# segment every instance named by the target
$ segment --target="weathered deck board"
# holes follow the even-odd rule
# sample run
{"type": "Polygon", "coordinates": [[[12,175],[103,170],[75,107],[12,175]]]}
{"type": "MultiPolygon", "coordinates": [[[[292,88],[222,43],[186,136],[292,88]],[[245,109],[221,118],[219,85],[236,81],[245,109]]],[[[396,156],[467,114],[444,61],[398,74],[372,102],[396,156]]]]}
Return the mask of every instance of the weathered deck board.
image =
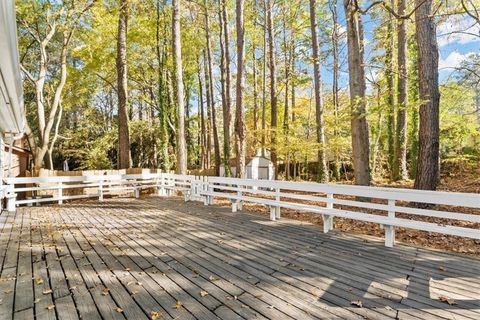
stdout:
{"type": "Polygon", "coordinates": [[[173,198],[151,198],[141,199],[114,199],[103,202],[78,202],[60,206],[19,208],[16,213],[3,212],[0,216],[0,311],[2,319],[60,319],[146,319],[159,314],[161,319],[361,319],[480,319],[480,260],[448,253],[399,245],[392,249],[384,247],[380,239],[343,233],[323,234],[320,228],[303,222],[283,219],[272,223],[263,216],[229,212],[228,208],[209,206],[173,198]],[[442,296],[455,300],[453,305],[438,300],[442,296]],[[362,307],[355,306],[351,301],[361,301],[362,307]]]}

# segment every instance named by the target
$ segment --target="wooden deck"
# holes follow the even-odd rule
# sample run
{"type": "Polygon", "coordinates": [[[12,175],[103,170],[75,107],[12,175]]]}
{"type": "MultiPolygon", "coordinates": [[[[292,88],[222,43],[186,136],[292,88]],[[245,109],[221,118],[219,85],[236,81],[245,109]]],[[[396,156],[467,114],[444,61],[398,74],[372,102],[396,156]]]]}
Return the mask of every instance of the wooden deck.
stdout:
{"type": "Polygon", "coordinates": [[[103,202],[77,202],[61,206],[23,207],[14,214],[3,212],[0,216],[0,319],[218,319],[327,319],[334,318],[357,319],[480,319],[480,260],[457,255],[399,245],[392,249],[384,247],[383,240],[335,232],[324,235],[319,227],[297,221],[283,220],[272,222],[265,217],[240,213],[230,213],[229,209],[180,200],[151,197],[144,199],[114,199],[103,202]]]}

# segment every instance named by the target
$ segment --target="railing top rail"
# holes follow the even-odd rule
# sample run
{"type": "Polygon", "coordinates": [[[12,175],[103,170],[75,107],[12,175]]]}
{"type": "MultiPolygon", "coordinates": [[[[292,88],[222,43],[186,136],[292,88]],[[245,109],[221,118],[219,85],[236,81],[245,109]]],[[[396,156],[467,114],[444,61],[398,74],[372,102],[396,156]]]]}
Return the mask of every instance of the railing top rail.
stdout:
{"type": "Polygon", "coordinates": [[[93,181],[118,180],[137,179],[146,179],[160,177],[160,173],[143,173],[141,174],[129,174],[107,175],[98,175],[76,176],[58,176],[36,177],[20,177],[4,178],[4,181],[8,184],[19,184],[38,183],[61,182],[75,182],[84,181],[88,182],[93,181]]]}
{"type": "Polygon", "coordinates": [[[286,190],[311,192],[328,193],[342,195],[365,197],[392,200],[445,205],[460,206],[474,208],[480,208],[480,194],[454,192],[432,191],[398,188],[376,187],[359,186],[339,184],[323,184],[312,182],[300,182],[269,180],[258,180],[220,177],[209,177],[208,181],[212,183],[223,184],[234,184],[253,187],[278,188],[286,190]]]}
{"type": "MultiPolygon", "coordinates": [[[[415,190],[411,189],[379,187],[372,187],[337,184],[321,184],[313,182],[301,182],[270,180],[261,180],[245,179],[222,177],[207,177],[206,182],[217,184],[232,184],[251,187],[270,188],[277,188],[285,190],[305,192],[314,192],[341,195],[364,197],[400,201],[424,203],[457,206],[476,208],[480,208],[480,194],[452,192],[415,190]]],[[[162,177],[177,180],[195,180],[197,176],[189,175],[180,175],[169,173],[143,173],[139,174],[98,175],[78,176],[32,177],[3,178],[6,184],[58,183],[79,182],[89,183],[89,182],[155,179],[162,177]]]]}

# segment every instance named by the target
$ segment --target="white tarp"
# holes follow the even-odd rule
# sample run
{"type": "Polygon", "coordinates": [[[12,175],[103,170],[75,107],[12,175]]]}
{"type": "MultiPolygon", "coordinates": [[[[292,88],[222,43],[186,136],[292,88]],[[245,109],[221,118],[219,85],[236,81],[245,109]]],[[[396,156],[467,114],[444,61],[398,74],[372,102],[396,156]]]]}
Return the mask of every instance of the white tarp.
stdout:
{"type": "Polygon", "coordinates": [[[0,130],[2,134],[18,134],[24,132],[25,120],[25,113],[23,97],[22,82],[20,70],[17,40],[17,33],[14,0],[0,0],[0,130]]]}

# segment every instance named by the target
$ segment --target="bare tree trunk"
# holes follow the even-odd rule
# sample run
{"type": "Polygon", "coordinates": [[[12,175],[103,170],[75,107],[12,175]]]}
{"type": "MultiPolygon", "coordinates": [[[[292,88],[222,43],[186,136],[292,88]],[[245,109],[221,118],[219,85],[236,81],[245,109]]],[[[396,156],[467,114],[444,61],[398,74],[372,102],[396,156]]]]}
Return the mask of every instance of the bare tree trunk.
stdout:
{"type": "Polygon", "coordinates": [[[296,114],[295,110],[296,102],[296,81],[295,72],[296,54],[295,45],[293,45],[292,48],[292,54],[291,71],[292,75],[294,75],[292,80],[291,83],[291,119],[292,125],[295,123],[296,119],[296,114]]]}
{"type": "Polygon", "coordinates": [[[320,69],[319,47],[317,35],[316,6],[316,0],[309,0],[310,8],[310,19],[312,47],[314,70],[314,81],[315,99],[316,121],[316,132],[318,147],[318,164],[317,181],[322,182],[328,182],[328,170],[325,152],[326,145],[325,144],[325,136],[323,120],[323,108],[322,89],[320,69]]]}
{"type": "Polygon", "coordinates": [[[275,48],[274,32],[273,27],[273,0],[268,0],[267,17],[267,27],[268,37],[269,57],[270,81],[271,124],[271,160],[273,164],[275,171],[275,180],[278,174],[278,169],[276,147],[276,142],[277,118],[278,114],[277,105],[277,96],[276,73],[275,48]]]}
{"type": "Polygon", "coordinates": [[[212,146],[211,113],[211,109],[210,82],[209,74],[208,61],[207,55],[205,49],[203,53],[204,55],[204,64],[205,86],[206,91],[207,109],[206,116],[207,120],[206,125],[206,166],[209,170],[211,166],[211,154],[212,146]]]}
{"type": "Polygon", "coordinates": [[[236,0],[236,18],[237,40],[237,70],[236,93],[236,118],[235,122],[236,126],[237,154],[237,175],[241,178],[246,178],[245,166],[246,150],[246,137],[245,112],[243,102],[244,76],[245,53],[244,50],[245,43],[244,32],[244,0],[236,0]]]}
{"type": "MultiPolygon", "coordinates": [[[[398,49],[397,54],[397,68],[398,72],[397,79],[397,103],[398,105],[395,140],[395,155],[396,159],[393,174],[394,180],[407,179],[408,175],[407,168],[407,123],[406,118],[407,114],[406,110],[408,101],[407,88],[407,56],[406,21],[405,19],[398,19],[397,26],[398,49]]],[[[406,4],[406,0],[398,0],[398,15],[405,15],[406,4]]]]}
{"type": "Polygon", "coordinates": [[[382,129],[383,119],[383,113],[380,107],[381,103],[381,88],[376,83],[376,100],[377,106],[379,109],[377,122],[375,127],[374,125],[375,130],[373,130],[372,137],[371,151],[370,156],[371,154],[372,172],[372,176],[375,177],[377,173],[378,167],[378,158],[380,143],[380,139],[382,135],[383,127],[382,129]]]}
{"type": "Polygon", "coordinates": [[[224,157],[223,155],[224,172],[226,177],[231,175],[229,162],[230,158],[230,132],[231,110],[230,79],[230,72],[229,67],[230,67],[228,35],[224,35],[228,32],[228,23],[223,23],[227,19],[223,16],[227,14],[225,0],[219,0],[219,8],[218,12],[219,20],[219,24],[220,62],[220,69],[222,96],[223,127],[224,134],[223,145],[224,157]],[[228,60],[227,57],[227,51],[228,53],[228,60]]]}
{"type": "MultiPolygon", "coordinates": [[[[334,109],[334,136],[338,142],[339,140],[339,133],[338,129],[339,125],[339,94],[338,96],[339,88],[338,80],[339,78],[339,44],[338,46],[339,40],[338,19],[337,4],[337,0],[334,0],[331,7],[333,27],[332,36],[333,65],[332,86],[332,97],[334,109]]],[[[334,147],[334,166],[333,173],[336,181],[340,181],[340,169],[339,148],[336,144],[334,147]]]]}
{"type": "Polygon", "coordinates": [[[419,145],[417,167],[414,187],[417,189],[435,190],[438,182],[439,172],[439,104],[440,96],[438,84],[438,62],[439,56],[436,35],[436,27],[432,10],[432,0],[416,0],[417,8],[415,12],[416,34],[416,39],[418,51],[419,89],[421,105],[420,110],[419,145]]]}
{"type": "Polygon", "coordinates": [[[225,68],[225,102],[223,110],[224,145],[223,147],[224,151],[224,161],[226,173],[227,172],[227,166],[229,172],[229,162],[231,151],[230,141],[231,139],[231,105],[231,79],[230,64],[231,60],[230,56],[229,41],[228,14],[226,3],[226,0],[222,0],[222,14],[223,34],[224,38],[225,68]]]}
{"type": "Polygon", "coordinates": [[[266,91],[266,80],[267,58],[267,4],[267,0],[263,0],[264,17],[263,26],[263,54],[262,77],[262,136],[261,141],[262,151],[262,155],[266,156],[264,154],[266,143],[266,96],[267,98],[266,91]]]}
{"type": "Polygon", "coordinates": [[[131,166],[129,126],[129,120],[128,113],[129,109],[128,102],[127,71],[127,43],[128,11],[128,0],[121,0],[121,5],[118,23],[117,50],[116,66],[117,68],[117,83],[118,105],[118,169],[125,169],[131,166]]]}
{"type": "Polygon", "coordinates": [[[49,168],[50,170],[54,170],[53,157],[53,150],[59,135],[59,131],[60,123],[62,118],[63,110],[63,106],[60,99],[59,105],[59,109],[58,114],[56,121],[54,135],[50,144],[48,152],[49,160],[49,168]]]}
{"type": "Polygon", "coordinates": [[[216,116],[213,86],[213,77],[211,51],[210,35],[210,31],[208,9],[206,0],[204,0],[205,12],[206,43],[207,62],[208,72],[210,103],[209,117],[213,133],[213,138],[215,158],[215,170],[217,177],[220,173],[221,159],[219,141],[217,128],[216,121],[216,116]]]}
{"type": "Polygon", "coordinates": [[[199,95],[198,99],[199,101],[200,126],[200,139],[201,161],[201,169],[207,169],[206,162],[207,157],[206,152],[206,137],[205,114],[204,109],[203,90],[203,86],[201,68],[201,59],[199,55],[198,62],[198,71],[197,75],[198,79],[199,95]]]}
{"type": "Polygon", "coordinates": [[[346,13],[348,57],[349,80],[351,107],[351,122],[352,138],[353,162],[355,173],[355,184],[360,185],[370,185],[369,145],[369,137],[368,126],[366,118],[366,102],[365,95],[366,87],[363,54],[364,54],[363,33],[361,17],[352,0],[344,0],[345,11],[346,13]]]}
{"type": "MultiPolygon", "coordinates": [[[[289,56],[291,53],[289,48],[291,41],[287,41],[287,22],[286,24],[287,16],[287,12],[283,12],[283,35],[284,57],[284,72],[285,80],[284,84],[285,88],[284,101],[284,114],[283,129],[285,152],[285,179],[288,180],[290,175],[289,164],[288,134],[289,126],[289,118],[290,114],[289,109],[289,88],[291,56],[289,56]]],[[[293,37],[293,34],[290,36],[293,37]]]]}
{"type": "Polygon", "coordinates": [[[158,95],[159,116],[160,128],[160,154],[162,166],[161,166],[164,171],[170,170],[169,144],[168,123],[167,125],[168,111],[164,89],[166,76],[164,71],[166,56],[166,46],[161,44],[161,36],[160,32],[161,28],[160,11],[160,0],[157,0],[156,17],[156,51],[158,66],[158,89],[157,87],[158,95]],[[163,53],[161,49],[164,49],[163,53]]]}
{"type": "Polygon", "coordinates": [[[258,125],[259,115],[258,94],[258,90],[257,69],[257,61],[255,53],[255,48],[253,48],[252,53],[253,78],[253,100],[254,98],[253,105],[253,118],[254,124],[253,122],[254,137],[253,144],[255,148],[258,147],[258,125]]]}
{"type": "Polygon", "coordinates": [[[182,62],[181,43],[180,20],[180,0],[172,0],[173,10],[173,27],[172,34],[174,59],[175,63],[177,95],[176,97],[178,117],[177,132],[177,172],[181,174],[187,174],[187,160],[185,134],[185,108],[184,95],[183,72],[182,62]]]}
{"type": "MultiPolygon", "coordinates": [[[[394,32],[393,34],[394,26],[394,16],[390,13],[385,13],[385,21],[387,24],[387,41],[385,55],[385,59],[387,87],[387,102],[388,106],[387,119],[388,153],[388,161],[390,177],[394,181],[394,176],[393,172],[396,165],[395,160],[395,149],[394,145],[395,141],[395,103],[394,80],[394,71],[395,65],[393,57],[394,53],[394,32]]],[[[390,6],[393,7],[393,0],[390,0],[390,6]]]]}

